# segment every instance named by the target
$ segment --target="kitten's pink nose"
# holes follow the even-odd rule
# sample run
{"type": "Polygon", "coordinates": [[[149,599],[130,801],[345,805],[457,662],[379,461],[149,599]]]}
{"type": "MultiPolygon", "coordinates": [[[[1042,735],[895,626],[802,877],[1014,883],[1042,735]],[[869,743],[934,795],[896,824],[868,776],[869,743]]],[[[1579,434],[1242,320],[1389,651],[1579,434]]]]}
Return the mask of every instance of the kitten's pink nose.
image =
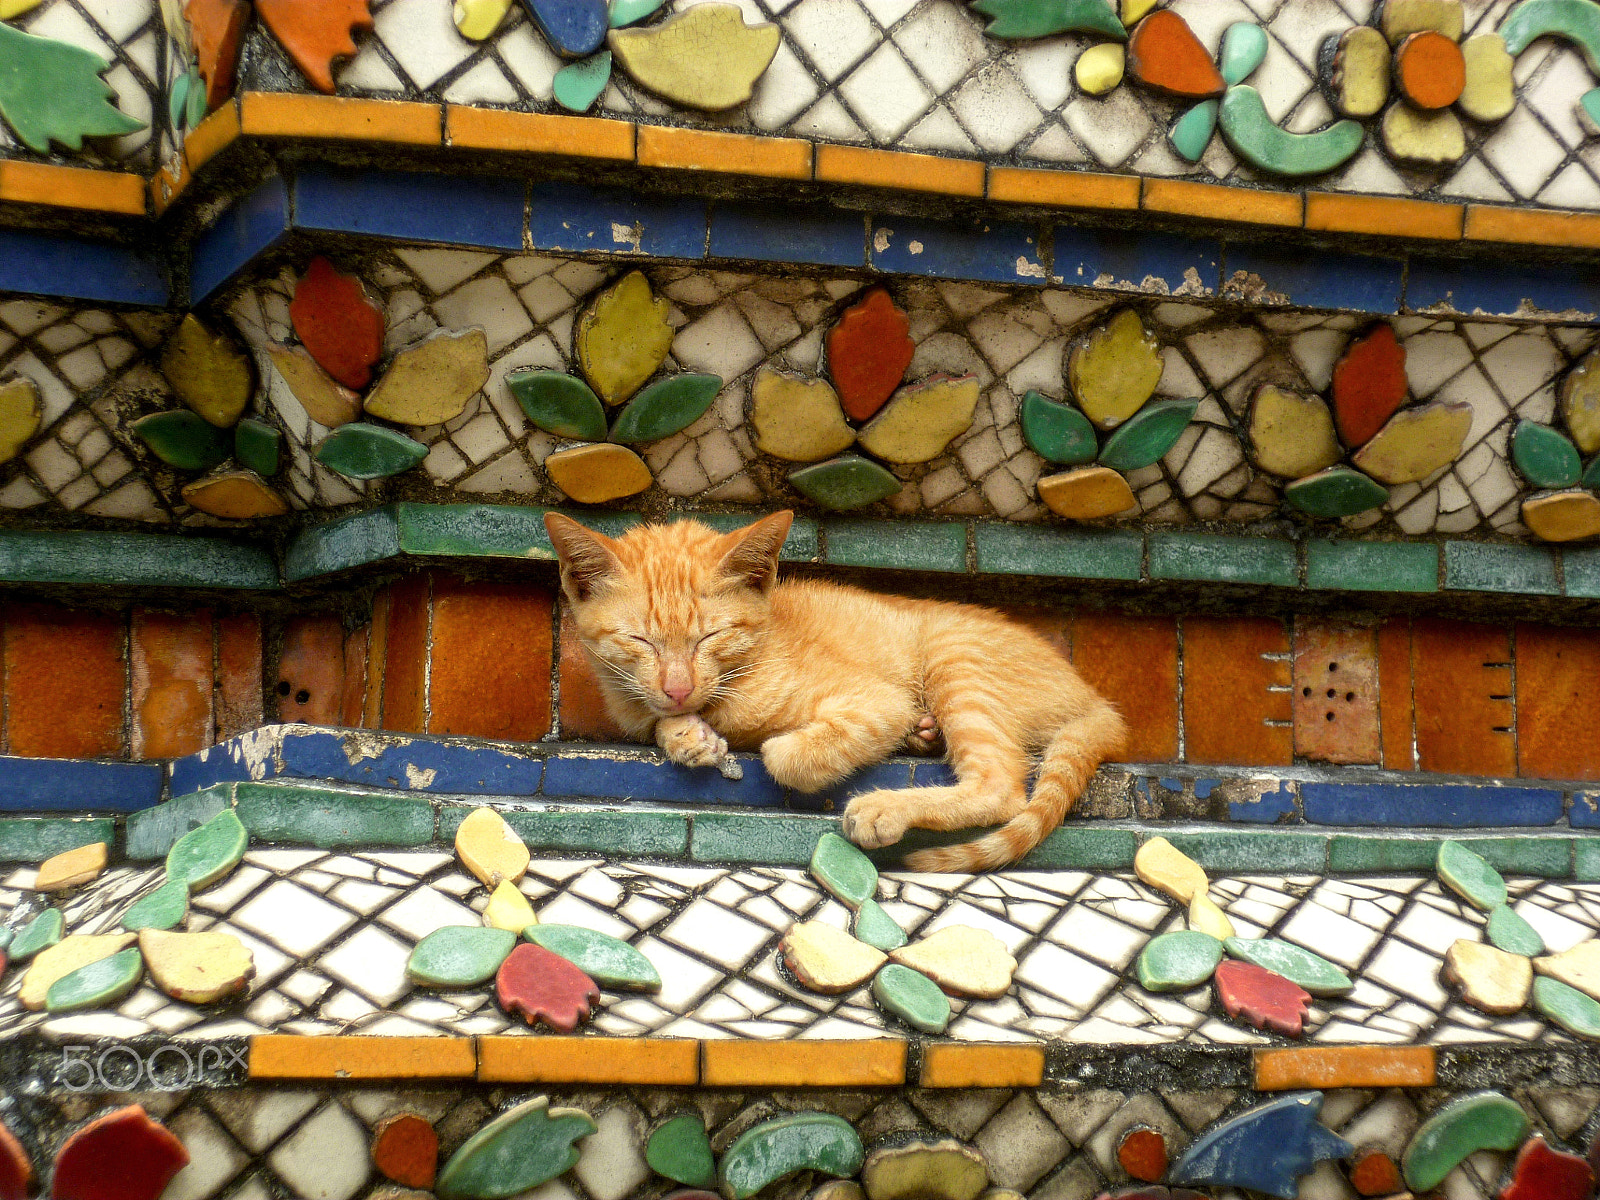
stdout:
{"type": "Polygon", "coordinates": [[[693,691],[692,685],[685,683],[668,683],[663,686],[664,693],[676,704],[681,704],[693,691]]]}

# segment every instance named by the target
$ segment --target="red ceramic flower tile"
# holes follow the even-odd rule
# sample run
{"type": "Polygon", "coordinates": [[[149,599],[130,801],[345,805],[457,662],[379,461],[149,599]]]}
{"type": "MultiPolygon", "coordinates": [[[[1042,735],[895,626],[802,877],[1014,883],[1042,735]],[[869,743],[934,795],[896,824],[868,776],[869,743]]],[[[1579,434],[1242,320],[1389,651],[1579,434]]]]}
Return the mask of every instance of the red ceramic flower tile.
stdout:
{"type": "Polygon", "coordinates": [[[352,389],[364,389],[372,379],[372,368],[382,353],[384,322],[381,310],[368,299],[358,278],[339,273],[325,257],[314,257],[297,286],[289,310],[295,332],[316,362],[340,383],[352,389]]]}
{"type": "Polygon", "coordinates": [[[829,332],[827,342],[829,371],[847,415],[862,422],[873,416],[894,393],[909,366],[915,349],[909,335],[909,321],[905,313],[898,309],[883,288],[874,288],[860,301],[845,311],[837,325],[829,332]]]}
{"type": "Polygon", "coordinates": [[[1500,1200],[1587,1200],[1592,1194],[1595,1176],[1590,1164],[1581,1156],[1553,1150],[1541,1136],[1535,1135],[1523,1147],[1513,1165],[1511,1182],[1500,1194],[1500,1200]]]}
{"type": "Polygon", "coordinates": [[[406,1112],[387,1117],[375,1129],[371,1152],[376,1169],[388,1179],[408,1187],[426,1189],[432,1188],[437,1171],[439,1144],[437,1135],[431,1123],[418,1114],[406,1112]]]}
{"type": "Polygon", "coordinates": [[[172,1178],[190,1161],[188,1151],[174,1134],[150,1118],[140,1105],[127,1106],[89,1123],[65,1141],[55,1159],[51,1200],[157,1200],[172,1178]]]}
{"type": "Polygon", "coordinates": [[[1226,85],[1212,58],[1183,18],[1174,11],[1163,9],[1149,14],[1135,28],[1128,44],[1127,63],[1128,73],[1135,79],[1148,86],[1173,95],[1198,99],[1222,95],[1226,85]]]}
{"type": "Polygon", "coordinates": [[[1403,1190],[1403,1181],[1396,1163],[1388,1154],[1377,1149],[1359,1153],[1352,1161],[1349,1171],[1351,1185],[1361,1196],[1389,1196],[1403,1190]]]}
{"type": "Polygon", "coordinates": [[[1159,1131],[1149,1128],[1137,1128],[1125,1133],[1118,1147],[1118,1162],[1131,1178],[1145,1182],[1158,1182],[1165,1173],[1168,1165],[1168,1153],[1164,1137],[1159,1131]]]}
{"type": "MultiPolygon", "coordinates": [[[[0,1124],[0,1200],[25,1200],[30,1189],[33,1173],[31,1161],[26,1151],[11,1132],[0,1124]]],[[[0,973],[4,970],[4,955],[0,953],[0,973]]]]}
{"type": "Polygon", "coordinates": [[[600,994],[594,982],[571,962],[539,946],[525,943],[516,947],[501,966],[496,979],[496,992],[500,1005],[509,1013],[523,1016],[530,1026],[540,1019],[560,1032],[569,1033],[590,1013],[592,1004],[599,1000],[600,994]]]}
{"type": "Polygon", "coordinates": [[[1390,325],[1379,323],[1352,341],[1333,369],[1332,386],[1336,423],[1341,440],[1349,447],[1359,446],[1371,439],[1403,403],[1408,388],[1405,370],[1406,354],[1390,325]]]}
{"type": "Polygon", "coordinates": [[[228,98],[233,91],[236,64],[252,10],[247,0],[188,0],[185,12],[189,22],[197,60],[197,70],[206,84],[207,108],[214,108],[228,98]]]}
{"type": "Polygon", "coordinates": [[[1235,960],[1226,960],[1217,967],[1214,980],[1219,1000],[1230,1017],[1242,1017],[1258,1029],[1270,1029],[1295,1038],[1301,1034],[1304,1016],[1311,999],[1310,995],[1295,984],[1271,971],[1251,963],[1235,960]]]}
{"type": "Polygon", "coordinates": [[[367,0],[321,0],[314,4],[303,0],[256,0],[256,11],[312,85],[325,93],[335,92],[332,67],[334,59],[355,56],[357,47],[351,35],[353,31],[371,32],[374,24],[367,0]]]}

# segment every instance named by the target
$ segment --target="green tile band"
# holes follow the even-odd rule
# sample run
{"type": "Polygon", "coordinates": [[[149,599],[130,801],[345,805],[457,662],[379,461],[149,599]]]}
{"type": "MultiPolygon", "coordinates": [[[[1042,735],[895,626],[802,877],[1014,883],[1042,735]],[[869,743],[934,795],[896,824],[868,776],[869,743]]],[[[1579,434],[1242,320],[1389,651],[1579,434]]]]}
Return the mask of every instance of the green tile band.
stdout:
{"type": "Polygon", "coordinates": [[[824,525],[827,541],[826,562],[831,565],[948,572],[967,571],[967,525],[960,522],[915,522],[895,523],[886,530],[884,522],[833,520],[824,525]]]}
{"type": "Polygon", "coordinates": [[[56,854],[99,842],[115,844],[116,824],[112,818],[0,818],[0,862],[23,862],[36,864],[56,854]]]}
{"type": "Polygon", "coordinates": [[[146,533],[121,534],[74,530],[0,532],[0,582],[109,586],[203,588],[274,591],[280,587],[277,565],[269,548],[212,537],[146,533]]]}

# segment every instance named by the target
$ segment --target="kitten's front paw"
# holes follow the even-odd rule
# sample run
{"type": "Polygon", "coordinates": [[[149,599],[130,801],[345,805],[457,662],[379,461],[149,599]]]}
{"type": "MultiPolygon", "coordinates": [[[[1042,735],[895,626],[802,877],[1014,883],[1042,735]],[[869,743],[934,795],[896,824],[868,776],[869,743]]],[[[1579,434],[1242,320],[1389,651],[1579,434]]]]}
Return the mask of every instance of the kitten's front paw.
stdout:
{"type": "Polygon", "coordinates": [[[689,767],[716,766],[728,756],[727,742],[702,718],[695,713],[682,716],[663,718],[656,723],[656,739],[672,762],[689,767]]]}
{"type": "Polygon", "coordinates": [[[893,791],[881,790],[857,796],[847,805],[842,822],[844,833],[851,841],[864,848],[876,848],[896,843],[903,837],[908,827],[904,799],[893,791]]]}

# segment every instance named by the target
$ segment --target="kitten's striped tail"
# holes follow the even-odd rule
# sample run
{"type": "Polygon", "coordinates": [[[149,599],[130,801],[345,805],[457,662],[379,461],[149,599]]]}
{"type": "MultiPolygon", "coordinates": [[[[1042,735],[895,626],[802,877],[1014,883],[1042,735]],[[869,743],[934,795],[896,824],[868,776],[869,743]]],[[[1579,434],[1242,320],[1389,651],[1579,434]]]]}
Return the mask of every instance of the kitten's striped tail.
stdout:
{"type": "Polygon", "coordinates": [[[1121,751],[1127,729],[1119,713],[1111,704],[1098,698],[1092,710],[1062,726],[1046,748],[1030,800],[1018,815],[993,832],[973,842],[918,851],[907,856],[906,865],[916,871],[973,872],[999,867],[1022,858],[1054,830],[1071,810],[1099,764],[1121,751]]]}

